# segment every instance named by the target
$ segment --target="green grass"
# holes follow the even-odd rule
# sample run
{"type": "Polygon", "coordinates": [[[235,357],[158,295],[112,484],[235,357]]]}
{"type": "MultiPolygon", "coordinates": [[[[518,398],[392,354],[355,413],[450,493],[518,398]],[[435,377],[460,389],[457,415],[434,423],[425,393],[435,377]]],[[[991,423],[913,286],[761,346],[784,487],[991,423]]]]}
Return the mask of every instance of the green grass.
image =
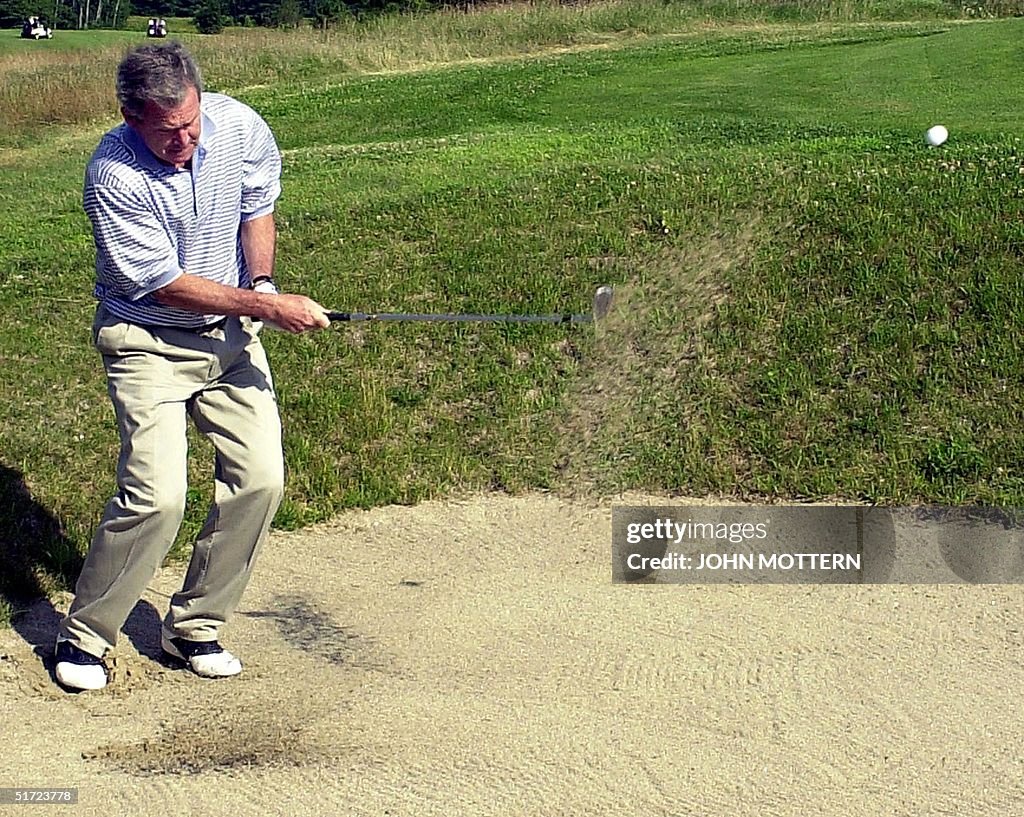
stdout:
{"type": "Polygon", "coordinates": [[[32,56],[54,52],[63,53],[82,51],[93,51],[107,46],[140,41],[138,30],[144,32],[144,28],[137,30],[107,30],[103,29],[79,31],[63,30],[55,31],[52,40],[29,40],[20,38],[20,29],[0,29],[0,57],[9,57],[19,55],[32,56]]]}
{"type": "MultiPolygon", "coordinates": [[[[1023,500],[1019,267],[1024,249],[1024,165],[1019,138],[1022,94],[1015,69],[1024,20],[963,24],[939,22],[717,27],[664,33],[632,46],[376,75],[313,73],[293,83],[245,84],[240,73],[207,74],[211,86],[234,90],[270,120],[285,156],[278,276],[285,286],[343,310],[541,312],[585,309],[598,283],[617,285],[617,307],[599,330],[515,326],[351,325],[305,337],[266,336],[279,390],[290,478],[277,525],[297,527],[350,507],[409,502],[466,490],[653,491],[769,498],[849,498],[883,503],[1018,504],[1023,500]],[[924,147],[923,132],[937,121],[950,127],[951,141],[938,150],[924,147]]],[[[6,596],[47,592],[72,578],[112,484],[117,440],[99,362],[90,345],[92,242],[80,202],[81,171],[101,130],[94,128],[11,144],[0,160],[0,385],[4,394],[3,506],[6,596]]],[[[197,439],[183,545],[202,522],[210,493],[209,449],[197,439]]]]}

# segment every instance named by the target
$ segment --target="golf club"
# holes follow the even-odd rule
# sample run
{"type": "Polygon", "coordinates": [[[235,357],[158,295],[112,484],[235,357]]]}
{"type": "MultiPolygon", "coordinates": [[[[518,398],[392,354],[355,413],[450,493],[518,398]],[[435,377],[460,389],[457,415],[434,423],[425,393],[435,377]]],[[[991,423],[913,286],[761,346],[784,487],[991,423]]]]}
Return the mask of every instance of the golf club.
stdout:
{"type": "Polygon", "coordinates": [[[571,314],[525,315],[512,314],[496,315],[461,313],[447,314],[394,313],[328,312],[327,316],[332,322],[379,321],[463,322],[524,323],[571,324],[589,323],[601,320],[606,316],[611,306],[613,291],[612,286],[601,285],[594,294],[591,313],[571,314]]]}

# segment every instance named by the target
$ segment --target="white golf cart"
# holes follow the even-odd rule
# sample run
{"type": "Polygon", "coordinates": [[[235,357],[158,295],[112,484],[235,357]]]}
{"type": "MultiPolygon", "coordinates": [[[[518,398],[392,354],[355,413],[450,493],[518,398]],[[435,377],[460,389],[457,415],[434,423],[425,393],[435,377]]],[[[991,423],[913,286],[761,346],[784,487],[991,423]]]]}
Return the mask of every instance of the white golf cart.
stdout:
{"type": "Polygon", "coordinates": [[[52,38],[52,30],[42,22],[41,18],[37,16],[29,16],[22,25],[21,38],[38,40],[52,38]]]}

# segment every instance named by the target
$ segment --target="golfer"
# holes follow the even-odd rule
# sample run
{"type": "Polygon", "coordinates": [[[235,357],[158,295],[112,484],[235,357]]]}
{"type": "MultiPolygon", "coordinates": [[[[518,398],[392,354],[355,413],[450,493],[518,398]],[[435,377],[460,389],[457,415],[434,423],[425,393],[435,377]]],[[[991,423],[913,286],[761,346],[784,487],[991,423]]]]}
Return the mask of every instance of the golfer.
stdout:
{"type": "Polygon", "coordinates": [[[194,548],[181,590],[173,595],[161,631],[163,653],[206,677],[234,676],[242,670],[241,662],[218,642],[222,628],[239,602],[284,491],[281,428],[270,369],[258,333],[263,321],[295,334],[329,325],[323,306],[302,295],[278,294],[273,282],[276,234],[273,210],[280,191],[280,156],[270,128],[252,109],[225,95],[203,92],[200,70],[182,44],[172,41],[133,48],[117,68],[117,94],[124,122],[102,137],[85,173],[84,206],[92,224],[96,253],[94,344],[102,357],[121,440],[116,493],[105,508],[77,583],[75,599],[57,635],[55,672],[58,682],[71,689],[100,689],[109,681],[103,658],[174,541],[183,517],[187,485],[186,416],[213,444],[215,451],[215,499],[194,548]]]}

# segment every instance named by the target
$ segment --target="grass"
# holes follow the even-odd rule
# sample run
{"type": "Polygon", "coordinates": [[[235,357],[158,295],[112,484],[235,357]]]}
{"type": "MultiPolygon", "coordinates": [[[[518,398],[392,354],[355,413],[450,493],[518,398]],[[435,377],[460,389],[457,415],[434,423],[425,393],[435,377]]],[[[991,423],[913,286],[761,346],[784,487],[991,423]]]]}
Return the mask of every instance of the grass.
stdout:
{"type": "MultiPolygon", "coordinates": [[[[235,27],[218,36],[200,36],[186,19],[168,20],[170,33],[192,47],[213,87],[235,92],[252,85],[288,85],[339,79],[374,72],[419,70],[446,67],[460,62],[524,56],[557,48],[608,47],[683,32],[696,37],[741,23],[748,26],[837,25],[852,19],[894,20],[959,14],[959,4],[937,0],[912,0],[900,3],[882,3],[869,0],[837,0],[833,2],[755,2],[751,0],[727,0],[668,3],[657,0],[610,0],[567,7],[556,3],[511,3],[468,14],[456,11],[345,20],[325,36],[311,30],[287,31],[235,27]]],[[[111,102],[111,77],[126,46],[144,41],[145,18],[130,18],[127,31],[59,31],[51,41],[24,41],[11,29],[0,37],[0,147],[33,144],[54,125],[89,125],[107,121],[117,113],[111,102]]],[[[794,36],[787,29],[763,34],[783,42],[794,36]]],[[[721,35],[731,39],[736,33],[728,31],[721,35]]]]}
{"type": "MultiPolygon", "coordinates": [[[[268,335],[285,425],[289,489],[276,524],[295,528],[350,507],[409,502],[466,490],[652,491],[749,497],[1018,505],[1024,497],[1019,285],[1024,164],[1019,139],[1022,92],[1012,67],[1024,20],[958,24],[938,19],[903,22],[801,18],[792,24],[747,19],[730,24],[694,16],[598,36],[596,6],[576,33],[536,34],[517,51],[500,37],[475,51],[449,43],[368,60],[370,42],[413,42],[415,27],[475,26],[532,30],[528,9],[375,21],[347,51],[334,39],[329,57],[275,32],[196,39],[211,86],[233,91],[267,116],[285,156],[284,194],[279,205],[281,281],[338,309],[552,312],[585,309],[597,284],[616,284],[617,306],[596,333],[548,327],[392,325],[350,326],[299,338],[268,335]],[[940,150],[923,146],[924,129],[941,120],[953,135],[940,150]],[[293,80],[277,79],[286,55],[302,55],[293,80]],[[253,36],[266,37],[265,49],[237,48],[253,36]]],[[[57,127],[38,120],[4,137],[0,165],[0,380],[5,441],[2,470],[6,615],[18,598],[53,591],[73,578],[112,483],[117,440],[99,363],[90,345],[92,242],[80,202],[81,172],[101,129],[98,110],[57,127]]],[[[188,512],[179,547],[200,527],[210,494],[209,448],[197,438],[188,512]]],[[[639,4],[618,3],[602,13],[640,20],[639,4]]],[[[20,77],[25,61],[6,54],[0,64],[20,77]]],[[[122,46],[98,41],[97,64],[122,46]]]]}

